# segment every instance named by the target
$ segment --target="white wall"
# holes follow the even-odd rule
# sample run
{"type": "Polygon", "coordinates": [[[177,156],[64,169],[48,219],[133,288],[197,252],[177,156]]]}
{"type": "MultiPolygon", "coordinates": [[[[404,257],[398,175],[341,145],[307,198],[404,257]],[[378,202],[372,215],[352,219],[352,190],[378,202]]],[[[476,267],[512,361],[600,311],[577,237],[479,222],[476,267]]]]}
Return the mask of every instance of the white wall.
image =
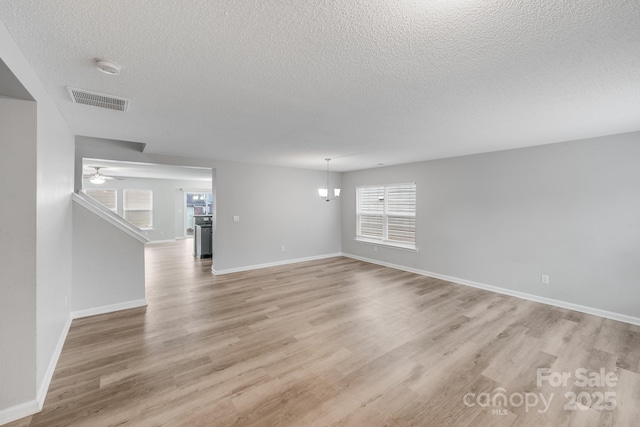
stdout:
{"type": "MultiPolygon", "coordinates": [[[[326,186],[326,171],[318,171],[206,159],[169,156],[141,153],[137,145],[92,138],[76,137],[76,180],[81,174],[81,158],[92,158],[188,166],[208,167],[213,169],[214,220],[214,267],[217,272],[226,272],[264,264],[276,263],[305,258],[321,257],[341,253],[341,201],[324,202],[317,196],[317,189],[326,186]],[[233,216],[240,216],[240,222],[233,222],[233,216]],[[285,245],[285,251],[280,250],[285,245]]],[[[331,173],[331,183],[340,186],[341,173],[331,173]]]]}
{"type": "Polygon", "coordinates": [[[0,166],[0,375],[0,411],[35,399],[36,387],[36,112],[36,102],[0,98],[0,138],[1,143],[0,166]],[[20,176],[20,186],[16,185],[16,176],[20,176]]]}
{"type": "Polygon", "coordinates": [[[144,244],[133,237],[117,229],[111,224],[75,202],[73,208],[73,289],[71,307],[73,312],[84,312],[108,306],[139,305],[145,298],[144,251],[144,244]]]}
{"type": "Polygon", "coordinates": [[[91,184],[88,179],[83,179],[83,188],[116,189],[118,214],[123,217],[123,189],[145,189],[153,191],[153,229],[142,232],[150,241],[162,241],[171,240],[177,237],[184,237],[184,229],[178,235],[178,225],[184,224],[184,197],[181,188],[198,189],[208,192],[212,191],[211,182],[184,180],[154,179],[142,178],[129,178],[121,180],[110,180],[101,185],[91,184]],[[177,202],[180,197],[180,203],[177,202]]]}
{"type": "Polygon", "coordinates": [[[361,257],[561,301],[640,318],[640,304],[636,296],[640,271],[640,169],[637,164],[640,157],[640,132],[585,140],[345,173],[343,177],[343,252],[361,257]],[[414,181],[417,185],[417,253],[382,247],[374,253],[373,246],[355,242],[355,187],[359,185],[414,181]],[[541,284],[542,273],[550,275],[550,285],[541,284]]]}
{"type": "MultiPolygon", "coordinates": [[[[36,163],[36,171],[27,169],[22,173],[14,174],[9,184],[28,182],[35,178],[37,187],[35,204],[26,206],[30,211],[25,215],[27,225],[30,215],[36,214],[35,269],[36,281],[35,296],[36,312],[35,353],[17,350],[3,345],[2,352],[12,351],[16,357],[21,357],[27,360],[35,356],[35,387],[38,404],[42,404],[68,325],[69,311],[67,304],[71,289],[71,221],[71,196],[73,184],[74,139],[60,114],[37,77],[4,26],[0,22],[0,57],[37,103],[36,153],[32,153],[32,161],[36,163]]],[[[9,154],[6,161],[21,165],[26,159],[9,154]]],[[[3,157],[8,153],[7,142],[3,141],[1,152],[3,157]]],[[[32,382],[26,377],[22,380],[26,384],[32,382]]],[[[18,229],[22,231],[27,227],[19,224],[18,229]]],[[[8,327],[3,323],[0,329],[8,327]]]]}

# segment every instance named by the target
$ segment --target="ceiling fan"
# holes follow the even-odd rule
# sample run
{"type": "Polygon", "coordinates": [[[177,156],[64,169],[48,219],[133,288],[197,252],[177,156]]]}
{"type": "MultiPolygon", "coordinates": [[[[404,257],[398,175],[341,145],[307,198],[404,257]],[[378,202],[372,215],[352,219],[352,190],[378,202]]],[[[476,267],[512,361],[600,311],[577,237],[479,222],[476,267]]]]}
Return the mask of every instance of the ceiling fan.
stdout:
{"type": "Polygon", "coordinates": [[[104,167],[92,166],[87,166],[94,169],[95,169],[95,173],[83,175],[83,178],[88,178],[91,183],[94,184],[98,184],[96,185],[102,184],[107,180],[120,180],[120,178],[110,177],[112,176],[107,176],[101,173],[100,170],[104,167]]]}

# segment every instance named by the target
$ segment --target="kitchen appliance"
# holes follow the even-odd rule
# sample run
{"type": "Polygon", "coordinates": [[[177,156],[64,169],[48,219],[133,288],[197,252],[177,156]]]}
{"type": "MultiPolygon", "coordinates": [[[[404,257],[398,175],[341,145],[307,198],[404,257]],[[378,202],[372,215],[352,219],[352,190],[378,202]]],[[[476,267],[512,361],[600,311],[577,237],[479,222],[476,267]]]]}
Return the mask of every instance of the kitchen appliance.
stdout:
{"type": "Polygon", "coordinates": [[[199,259],[212,257],[212,237],[213,232],[212,219],[212,215],[194,215],[195,228],[194,245],[194,256],[201,258],[199,259]]]}

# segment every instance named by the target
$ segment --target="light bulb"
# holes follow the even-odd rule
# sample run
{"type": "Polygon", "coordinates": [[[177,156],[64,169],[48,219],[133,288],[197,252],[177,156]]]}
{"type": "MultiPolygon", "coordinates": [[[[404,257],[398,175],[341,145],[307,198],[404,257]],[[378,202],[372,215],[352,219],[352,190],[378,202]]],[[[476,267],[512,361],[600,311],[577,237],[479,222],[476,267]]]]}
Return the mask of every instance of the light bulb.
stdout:
{"type": "Polygon", "coordinates": [[[90,178],[90,182],[93,184],[102,184],[105,182],[105,178],[103,176],[96,174],[90,178]]]}

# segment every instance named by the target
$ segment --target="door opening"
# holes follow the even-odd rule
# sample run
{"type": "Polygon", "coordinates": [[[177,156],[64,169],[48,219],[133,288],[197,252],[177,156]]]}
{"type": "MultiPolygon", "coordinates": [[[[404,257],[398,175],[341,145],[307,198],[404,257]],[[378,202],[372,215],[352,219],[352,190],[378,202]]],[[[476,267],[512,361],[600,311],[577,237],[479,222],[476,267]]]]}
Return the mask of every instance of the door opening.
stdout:
{"type": "Polygon", "coordinates": [[[194,237],[195,233],[195,226],[196,224],[195,217],[200,216],[211,216],[213,212],[213,200],[211,192],[199,192],[185,191],[185,237],[194,237]]]}

